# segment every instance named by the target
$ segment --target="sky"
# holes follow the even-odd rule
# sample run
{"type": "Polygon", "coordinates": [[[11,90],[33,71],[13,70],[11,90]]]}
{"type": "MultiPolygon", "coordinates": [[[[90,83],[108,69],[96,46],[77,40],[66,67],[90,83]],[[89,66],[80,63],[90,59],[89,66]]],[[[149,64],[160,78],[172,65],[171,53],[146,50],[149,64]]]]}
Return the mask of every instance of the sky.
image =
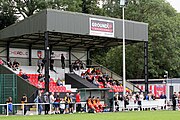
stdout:
{"type": "Polygon", "coordinates": [[[168,2],[176,9],[179,14],[180,12],[180,0],[165,0],[168,2]]]}

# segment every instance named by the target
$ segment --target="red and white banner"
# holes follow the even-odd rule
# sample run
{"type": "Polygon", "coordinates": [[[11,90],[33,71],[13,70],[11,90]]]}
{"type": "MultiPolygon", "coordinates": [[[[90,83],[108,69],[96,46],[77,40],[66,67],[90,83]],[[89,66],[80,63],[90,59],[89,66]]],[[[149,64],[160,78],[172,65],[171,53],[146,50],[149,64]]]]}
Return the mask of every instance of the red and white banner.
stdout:
{"type": "Polygon", "coordinates": [[[14,48],[10,48],[9,53],[10,57],[24,58],[28,58],[29,56],[29,54],[28,49],[24,49],[14,48]]]}
{"type": "Polygon", "coordinates": [[[115,28],[114,23],[114,21],[110,20],[99,19],[95,18],[89,18],[89,28],[90,30],[89,34],[92,35],[100,36],[109,37],[114,37],[114,26],[115,28]]]}
{"type": "MultiPolygon", "coordinates": [[[[166,86],[164,85],[159,85],[155,84],[157,85],[149,85],[149,92],[152,92],[156,97],[160,97],[160,96],[162,93],[166,94],[166,86]]],[[[145,91],[145,86],[143,85],[137,85],[137,87],[143,91],[145,91]]]]}

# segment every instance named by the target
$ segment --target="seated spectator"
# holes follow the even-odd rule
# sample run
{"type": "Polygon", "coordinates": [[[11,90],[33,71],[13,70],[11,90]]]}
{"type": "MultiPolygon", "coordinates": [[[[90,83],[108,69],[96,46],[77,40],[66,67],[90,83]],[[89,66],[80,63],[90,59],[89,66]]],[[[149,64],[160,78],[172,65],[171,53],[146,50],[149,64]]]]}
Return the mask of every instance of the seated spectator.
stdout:
{"type": "Polygon", "coordinates": [[[88,111],[91,112],[95,113],[96,112],[93,104],[92,101],[91,97],[89,96],[87,100],[88,111]]]}
{"type": "Polygon", "coordinates": [[[56,83],[58,87],[59,86],[63,86],[63,83],[60,79],[59,77],[56,83]]]}
{"type": "Polygon", "coordinates": [[[43,82],[44,80],[44,76],[40,73],[38,76],[38,81],[43,82]]]}
{"type": "Polygon", "coordinates": [[[161,96],[160,94],[160,99],[166,99],[166,95],[162,92],[161,96]]]}
{"type": "Polygon", "coordinates": [[[15,70],[19,68],[20,65],[19,62],[15,61],[17,60],[15,59],[14,58],[13,67],[15,70]]]}
{"type": "Polygon", "coordinates": [[[0,57],[0,65],[4,65],[4,63],[2,59],[0,57]]]}
{"type": "Polygon", "coordinates": [[[28,78],[29,78],[25,72],[24,72],[21,77],[25,80],[29,82],[28,78]]]}
{"type": "Polygon", "coordinates": [[[13,68],[12,63],[10,59],[10,57],[7,62],[7,64],[9,68],[13,68]]]}
{"type": "Polygon", "coordinates": [[[18,76],[22,76],[23,74],[22,69],[20,69],[19,72],[18,76]]]}
{"type": "Polygon", "coordinates": [[[60,104],[60,114],[65,114],[65,100],[63,99],[61,99],[60,104]]]}

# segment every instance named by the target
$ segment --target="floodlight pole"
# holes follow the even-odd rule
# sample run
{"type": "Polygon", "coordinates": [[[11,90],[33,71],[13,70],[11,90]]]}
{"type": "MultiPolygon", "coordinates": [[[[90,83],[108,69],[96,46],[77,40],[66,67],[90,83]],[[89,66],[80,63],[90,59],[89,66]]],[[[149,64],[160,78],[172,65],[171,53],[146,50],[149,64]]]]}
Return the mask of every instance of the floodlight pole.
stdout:
{"type": "Polygon", "coordinates": [[[125,25],[124,16],[124,12],[125,6],[122,6],[123,22],[123,95],[127,94],[126,93],[126,72],[125,59],[125,25]]]}
{"type": "Polygon", "coordinates": [[[122,7],[122,12],[123,26],[123,96],[127,95],[126,94],[126,72],[125,59],[125,22],[124,17],[125,15],[124,14],[125,6],[127,1],[125,0],[120,0],[120,7],[122,7]]]}

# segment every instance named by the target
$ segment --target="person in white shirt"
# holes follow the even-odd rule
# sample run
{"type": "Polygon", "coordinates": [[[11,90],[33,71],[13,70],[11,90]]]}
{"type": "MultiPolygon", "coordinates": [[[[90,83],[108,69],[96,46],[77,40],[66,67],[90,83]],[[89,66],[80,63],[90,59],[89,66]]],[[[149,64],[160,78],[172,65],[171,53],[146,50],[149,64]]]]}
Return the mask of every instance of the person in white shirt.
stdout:
{"type": "MultiPolygon", "coordinates": [[[[53,106],[54,104],[55,99],[54,96],[54,92],[52,92],[49,98],[50,100],[50,104],[53,106]]],[[[53,107],[52,107],[52,108],[53,108],[53,107]]]]}

